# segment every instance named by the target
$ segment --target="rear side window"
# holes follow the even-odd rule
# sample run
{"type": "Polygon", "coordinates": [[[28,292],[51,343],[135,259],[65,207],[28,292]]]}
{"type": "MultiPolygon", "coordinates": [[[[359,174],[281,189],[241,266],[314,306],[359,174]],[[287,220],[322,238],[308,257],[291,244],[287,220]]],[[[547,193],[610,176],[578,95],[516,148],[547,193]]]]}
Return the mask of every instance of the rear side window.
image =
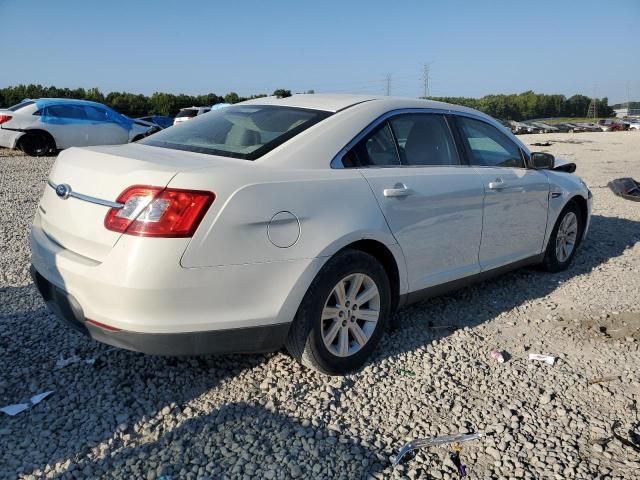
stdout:
{"type": "Polygon", "coordinates": [[[28,100],[30,101],[26,101],[20,102],[20,103],[10,107],[6,110],[14,111],[14,112],[20,109],[34,104],[35,102],[36,101],[32,101],[28,100]]]}
{"type": "Polygon", "coordinates": [[[403,165],[416,166],[440,166],[459,165],[460,163],[454,142],[446,120],[443,115],[435,114],[410,114],[393,118],[389,121],[398,144],[398,151],[403,165]]]}
{"type": "Polygon", "coordinates": [[[330,116],[331,112],[290,107],[248,105],[230,107],[213,111],[205,115],[200,115],[190,121],[180,123],[143,140],[139,143],[165,148],[217,155],[235,158],[253,160],[265,154],[313,125],[330,116]]]}
{"type": "Polygon", "coordinates": [[[343,166],[348,168],[359,167],[364,167],[399,166],[399,161],[396,147],[391,130],[388,123],[384,122],[370,134],[355,145],[343,158],[343,166]]]}
{"type": "Polygon", "coordinates": [[[83,106],[71,105],[51,105],[46,108],[46,115],[54,117],[72,119],[79,119],[86,120],[87,116],[85,112],[85,108],[83,106]]]}
{"type": "Polygon", "coordinates": [[[189,109],[185,109],[187,110],[181,110],[176,116],[176,118],[191,118],[196,116],[197,114],[197,110],[189,109]]]}
{"type": "Polygon", "coordinates": [[[469,153],[471,165],[497,167],[526,168],[518,146],[505,135],[494,127],[484,122],[466,117],[458,116],[456,121],[460,128],[462,139],[469,153]]]}

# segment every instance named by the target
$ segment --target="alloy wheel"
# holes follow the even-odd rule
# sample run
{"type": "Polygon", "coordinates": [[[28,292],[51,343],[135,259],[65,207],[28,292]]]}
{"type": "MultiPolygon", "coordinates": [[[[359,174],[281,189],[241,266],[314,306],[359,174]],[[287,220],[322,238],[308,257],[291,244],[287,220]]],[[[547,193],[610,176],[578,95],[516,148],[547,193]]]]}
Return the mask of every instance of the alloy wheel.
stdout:
{"type": "Polygon", "coordinates": [[[576,214],[573,212],[568,212],[563,219],[557,231],[555,250],[557,260],[562,263],[566,261],[571,255],[576,245],[578,230],[578,220],[576,214]]]}
{"type": "Polygon", "coordinates": [[[331,354],[340,357],[348,357],[360,351],[368,342],[376,329],[377,324],[380,318],[380,293],[376,284],[368,275],[361,273],[355,273],[345,277],[335,285],[326,301],[322,312],[321,325],[321,333],[324,344],[331,354]]]}

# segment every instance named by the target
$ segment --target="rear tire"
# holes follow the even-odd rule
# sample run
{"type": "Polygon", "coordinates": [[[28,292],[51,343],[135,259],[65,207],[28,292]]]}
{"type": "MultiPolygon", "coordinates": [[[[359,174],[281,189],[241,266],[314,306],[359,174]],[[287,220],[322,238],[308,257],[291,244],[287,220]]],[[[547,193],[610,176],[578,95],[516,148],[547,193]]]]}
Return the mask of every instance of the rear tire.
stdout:
{"type": "Polygon", "coordinates": [[[391,300],[390,284],[384,268],[372,255],[356,250],[343,250],[329,260],[311,284],[297,312],[286,341],[286,347],[291,356],[303,365],[328,375],[342,375],[358,370],[366,361],[380,340],[390,312],[391,300]]]}
{"type": "Polygon", "coordinates": [[[542,265],[545,270],[553,273],[565,270],[569,267],[576,253],[578,247],[582,238],[584,227],[580,208],[575,201],[570,201],[561,212],[557,220],[549,240],[542,265]]]}
{"type": "Polygon", "coordinates": [[[35,157],[41,157],[55,153],[56,147],[54,139],[47,132],[28,132],[20,138],[18,146],[20,150],[24,152],[27,155],[35,157]]]}

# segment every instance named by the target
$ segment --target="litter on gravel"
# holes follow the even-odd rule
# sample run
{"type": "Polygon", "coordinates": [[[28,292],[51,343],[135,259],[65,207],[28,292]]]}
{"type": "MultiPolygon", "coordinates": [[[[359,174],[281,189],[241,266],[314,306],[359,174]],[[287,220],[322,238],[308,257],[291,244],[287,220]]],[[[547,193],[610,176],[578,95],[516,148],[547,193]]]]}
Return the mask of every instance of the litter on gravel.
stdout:
{"type": "Polygon", "coordinates": [[[83,359],[76,355],[72,355],[72,356],[67,358],[61,357],[56,361],[56,369],[60,369],[72,364],[78,363],[82,362],[88,365],[93,365],[95,362],[95,358],[91,358],[83,359]]]}
{"type": "Polygon", "coordinates": [[[48,391],[32,396],[30,399],[30,403],[25,403],[9,405],[0,409],[0,411],[10,416],[14,416],[22,412],[39,403],[55,391],[48,391]]]}
{"type": "Polygon", "coordinates": [[[537,354],[532,353],[530,354],[529,355],[529,360],[532,361],[541,361],[550,365],[554,365],[556,359],[557,358],[549,355],[537,354]]]}
{"type": "Polygon", "coordinates": [[[486,435],[483,431],[470,434],[457,434],[419,439],[415,439],[405,444],[400,450],[394,461],[394,465],[398,465],[407,454],[418,449],[432,446],[443,445],[458,443],[462,443],[481,438],[486,435]]]}
{"type": "Polygon", "coordinates": [[[628,200],[640,202],[640,184],[632,178],[627,177],[615,179],[607,183],[614,194],[628,200]]]}

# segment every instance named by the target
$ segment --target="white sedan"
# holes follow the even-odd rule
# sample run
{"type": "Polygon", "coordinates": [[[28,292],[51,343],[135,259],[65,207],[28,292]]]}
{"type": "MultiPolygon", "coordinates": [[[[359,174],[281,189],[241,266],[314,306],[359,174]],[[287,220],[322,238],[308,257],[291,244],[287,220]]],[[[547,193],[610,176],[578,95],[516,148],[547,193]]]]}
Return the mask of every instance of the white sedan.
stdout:
{"type": "Polygon", "coordinates": [[[359,368],[375,348],[391,313],[407,304],[523,265],[540,264],[553,273],[568,267],[586,233],[591,213],[591,192],[573,173],[574,164],[560,164],[549,154],[532,152],[495,120],[474,110],[442,103],[401,98],[311,94],[282,98],[261,98],[215,111],[162,131],[135,144],[66,150],[56,160],[34,219],[31,237],[34,280],[44,299],[61,318],[98,341],[151,354],[193,354],[276,351],[283,346],[303,364],[329,374],[343,374],[359,368]]]}
{"type": "Polygon", "coordinates": [[[160,129],[149,122],[137,121],[123,115],[100,103],[82,100],[55,98],[42,98],[35,100],[26,100],[7,109],[0,109],[0,147],[17,148],[32,156],[40,156],[52,154],[59,150],[75,146],[108,145],[122,144],[141,139],[160,129]]]}

